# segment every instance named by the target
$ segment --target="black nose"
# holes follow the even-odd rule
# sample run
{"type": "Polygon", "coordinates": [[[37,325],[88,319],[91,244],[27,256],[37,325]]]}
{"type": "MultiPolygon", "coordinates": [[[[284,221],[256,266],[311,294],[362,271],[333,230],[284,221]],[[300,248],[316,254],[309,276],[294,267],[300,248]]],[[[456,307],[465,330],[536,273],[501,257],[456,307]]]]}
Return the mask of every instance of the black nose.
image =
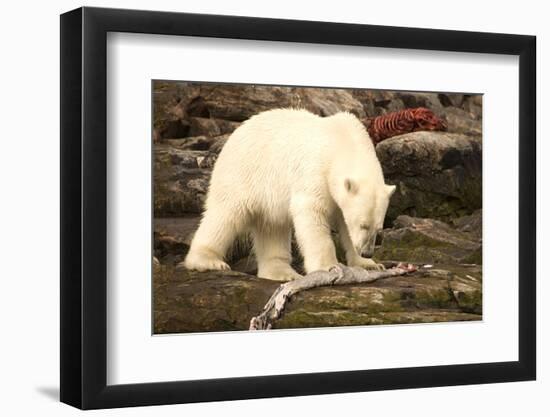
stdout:
{"type": "Polygon", "coordinates": [[[371,258],[373,255],[373,251],[366,250],[361,252],[361,256],[365,258],[371,258]]]}

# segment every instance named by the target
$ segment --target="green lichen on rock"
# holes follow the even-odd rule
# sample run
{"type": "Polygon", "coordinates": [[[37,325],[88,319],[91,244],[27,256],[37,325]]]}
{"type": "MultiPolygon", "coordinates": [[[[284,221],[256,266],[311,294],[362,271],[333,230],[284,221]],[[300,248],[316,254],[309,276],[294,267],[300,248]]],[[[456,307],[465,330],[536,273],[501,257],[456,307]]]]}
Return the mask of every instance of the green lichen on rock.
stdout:
{"type": "MultiPolygon", "coordinates": [[[[481,320],[481,268],[476,266],[444,265],[437,268],[425,269],[411,275],[391,277],[368,284],[321,287],[299,293],[292,298],[280,319],[275,322],[274,329],[389,324],[424,323],[431,322],[473,320],[481,320]]],[[[154,289],[154,334],[171,333],[247,330],[251,318],[259,313],[280,283],[233,271],[221,271],[199,272],[176,269],[170,266],[161,265],[155,268],[154,289]]]]}
{"type": "Polygon", "coordinates": [[[443,310],[423,310],[419,311],[387,312],[382,312],[371,314],[358,314],[338,311],[334,312],[326,312],[321,314],[304,311],[294,311],[287,314],[279,321],[274,325],[274,329],[293,328],[311,328],[353,326],[405,324],[424,323],[429,323],[463,321],[475,321],[480,320],[480,316],[476,314],[470,314],[452,310],[447,311],[443,310]]]}
{"type": "Polygon", "coordinates": [[[442,264],[461,263],[470,263],[481,264],[481,253],[482,249],[481,238],[477,233],[462,231],[443,222],[431,219],[416,218],[402,215],[395,220],[393,228],[384,230],[382,234],[382,244],[375,252],[375,258],[382,260],[398,260],[416,263],[438,263],[442,264]]]}
{"type": "Polygon", "coordinates": [[[452,292],[460,310],[466,312],[482,315],[482,283],[481,279],[476,277],[476,273],[469,274],[455,275],[451,283],[452,292]]]}

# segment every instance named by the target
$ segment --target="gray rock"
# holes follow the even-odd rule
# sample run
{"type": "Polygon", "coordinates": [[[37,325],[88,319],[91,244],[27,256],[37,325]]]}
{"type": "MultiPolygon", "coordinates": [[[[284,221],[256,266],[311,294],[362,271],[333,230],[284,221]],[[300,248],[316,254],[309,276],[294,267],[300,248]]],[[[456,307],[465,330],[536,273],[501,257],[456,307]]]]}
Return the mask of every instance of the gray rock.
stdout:
{"type": "Polygon", "coordinates": [[[227,135],[223,135],[212,138],[212,143],[209,149],[211,153],[219,154],[227,141],[230,135],[226,134],[227,135]]]}
{"type": "Polygon", "coordinates": [[[189,213],[198,214],[202,212],[207,192],[211,173],[211,169],[201,168],[204,164],[205,159],[209,157],[208,152],[183,150],[166,145],[157,145],[154,149],[153,191],[154,195],[154,211],[155,217],[162,217],[179,216],[189,213]]]}
{"type": "Polygon", "coordinates": [[[201,213],[203,208],[208,188],[211,172],[220,151],[229,135],[224,135],[211,138],[205,136],[197,137],[166,140],[161,144],[156,144],[154,148],[154,179],[153,184],[155,217],[163,217],[180,216],[191,213],[201,213]],[[215,149],[213,151],[204,149],[215,149]]]}
{"type": "Polygon", "coordinates": [[[341,89],[314,89],[291,87],[240,85],[206,85],[201,90],[201,96],[205,112],[212,118],[241,122],[260,112],[272,109],[289,107],[304,108],[316,114],[323,116],[328,116],[341,111],[349,111],[360,117],[365,116],[362,104],[354,98],[349,91],[341,89]]]}
{"type": "Polygon", "coordinates": [[[481,238],[482,234],[482,210],[477,210],[471,215],[464,216],[453,220],[452,219],[452,223],[459,231],[471,233],[475,236],[481,238]]]}
{"type": "Polygon", "coordinates": [[[191,151],[164,145],[157,145],[155,148],[155,166],[162,167],[186,168],[191,169],[199,167],[197,160],[197,157],[204,156],[208,153],[204,151],[191,151]]]}
{"type": "Polygon", "coordinates": [[[351,89],[348,91],[352,94],[353,98],[360,102],[367,117],[371,117],[376,115],[375,112],[376,107],[374,101],[370,92],[372,90],[360,89],[351,89]]]}
{"type": "MultiPolygon", "coordinates": [[[[445,105],[452,105],[451,101],[458,102],[459,98],[452,95],[443,95],[435,93],[412,92],[402,91],[389,91],[361,89],[350,90],[355,98],[361,102],[367,115],[371,117],[377,116],[409,108],[424,107],[429,109],[439,116],[444,108],[441,99],[445,100],[445,105]]],[[[464,95],[455,95],[462,97],[464,95]]]]}
{"type": "Polygon", "coordinates": [[[158,140],[173,138],[178,138],[187,136],[190,126],[188,119],[187,108],[189,104],[200,92],[200,88],[186,83],[174,82],[156,81],[153,85],[153,117],[154,137],[158,140]]]}
{"type": "Polygon", "coordinates": [[[189,244],[185,242],[181,239],[155,230],[153,235],[154,237],[154,259],[156,259],[158,263],[156,266],[163,264],[170,264],[174,265],[183,260],[189,249],[189,244]]]}
{"type": "Polygon", "coordinates": [[[448,133],[457,133],[476,136],[481,136],[482,132],[482,124],[480,119],[476,119],[474,114],[469,113],[462,109],[454,107],[448,107],[440,111],[440,115],[448,122],[448,133]]]}
{"type": "Polygon", "coordinates": [[[439,93],[438,96],[439,100],[443,106],[447,107],[451,106],[456,107],[460,107],[463,103],[465,99],[465,95],[464,94],[454,93],[439,93]]]}
{"type": "Polygon", "coordinates": [[[359,89],[352,89],[351,92],[354,98],[356,98],[362,105],[367,116],[372,117],[388,113],[388,112],[401,110],[406,107],[402,100],[397,96],[396,92],[379,90],[359,89]]]}
{"type": "MultiPolygon", "coordinates": [[[[154,217],[177,216],[185,214],[199,214],[203,211],[209,178],[208,173],[201,172],[202,177],[196,178],[196,173],[189,174],[192,178],[183,179],[174,181],[168,179],[159,184],[157,181],[154,186],[154,217]]],[[[185,176],[184,172],[179,175],[185,176]]]]}
{"type": "Polygon", "coordinates": [[[211,146],[213,142],[211,137],[204,136],[196,136],[192,137],[186,137],[182,138],[162,140],[162,145],[155,145],[157,146],[168,145],[181,151],[195,150],[196,151],[207,151],[211,146]]]}
{"type": "Polygon", "coordinates": [[[159,149],[175,148],[178,151],[203,151],[206,156],[207,151],[212,153],[219,154],[226,142],[229,136],[229,134],[222,135],[213,137],[203,136],[188,137],[176,139],[169,139],[165,140],[160,144],[156,144],[155,147],[159,149]]]}
{"type": "Polygon", "coordinates": [[[212,151],[218,154],[230,135],[228,134],[224,134],[217,136],[197,136],[163,140],[162,145],[157,145],[154,145],[162,147],[164,145],[169,145],[179,150],[212,151]]]}
{"type": "Polygon", "coordinates": [[[403,214],[395,220],[393,228],[384,230],[382,234],[382,245],[375,250],[375,258],[381,260],[397,260],[415,263],[444,264],[451,264],[470,263],[481,264],[482,246],[480,235],[474,232],[470,233],[454,228],[443,222],[431,219],[414,218],[403,214]]]}
{"type": "Polygon", "coordinates": [[[156,142],[160,141],[167,138],[177,138],[187,136],[189,132],[189,124],[186,120],[180,119],[165,119],[157,122],[154,130],[153,136],[156,142]]]}
{"type": "Polygon", "coordinates": [[[220,119],[192,117],[189,119],[190,125],[188,135],[191,136],[207,136],[212,137],[232,133],[241,123],[220,119]]]}
{"type": "Polygon", "coordinates": [[[203,156],[197,157],[197,161],[199,168],[209,169],[213,168],[218,157],[218,153],[209,152],[209,153],[203,156]]]}
{"type": "Polygon", "coordinates": [[[481,208],[482,198],[482,151],[481,138],[442,132],[414,132],[385,140],[377,145],[376,151],[382,166],[387,183],[397,185],[397,189],[391,200],[386,220],[390,224],[399,214],[407,214],[412,216],[447,220],[469,214],[481,208]]]}
{"type": "Polygon", "coordinates": [[[290,107],[304,108],[315,114],[322,116],[328,116],[345,111],[353,114],[360,118],[364,118],[366,115],[360,102],[355,99],[349,90],[339,89],[327,89],[319,88],[315,89],[305,88],[294,88],[295,100],[290,107]]]}
{"type": "Polygon", "coordinates": [[[384,110],[379,112],[381,114],[385,114],[393,112],[396,112],[405,109],[406,107],[402,99],[398,98],[394,98],[388,103],[386,107],[384,107],[384,110]]]}
{"type": "Polygon", "coordinates": [[[439,115],[441,110],[444,108],[441,102],[437,93],[411,92],[395,92],[396,97],[402,100],[406,108],[410,108],[423,107],[427,108],[431,110],[437,115],[439,115]]]}
{"type": "Polygon", "coordinates": [[[466,95],[464,101],[460,107],[467,112],[471,117],[477,120],[482,120],[482,103],[483,97],[480,93],[476,95],[466,95]]]}

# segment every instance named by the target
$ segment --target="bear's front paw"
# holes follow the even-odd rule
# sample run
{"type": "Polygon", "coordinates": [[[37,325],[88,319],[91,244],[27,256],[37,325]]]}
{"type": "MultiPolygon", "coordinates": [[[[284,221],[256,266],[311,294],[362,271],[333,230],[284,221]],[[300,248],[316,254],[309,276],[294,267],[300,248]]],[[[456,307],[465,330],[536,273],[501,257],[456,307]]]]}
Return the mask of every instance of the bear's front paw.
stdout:
{"type": "Polygon", "coordinates": [[[348,266],[354,266],[363,268],[367,270],[369,270],[382,271],[386,269],[383,264],[379,264],[372,260],[372,259],[360,257],[358,256],[350,262],[348,262],[348,266]]]}
{"type": "Polygon", "coordinates": [[[267,266],[259,266],[258,275],[261,278],[278,281],[290,281],[303,277],[295,271],[290,265],[269,265],[267,266]]]}
{"type": "Polygon", "coordinates": [[[213,256],[209,254],[204,254],[189,254],[183,262],[179,263],[176,267],[178,269],[183,267],[190,270],[195,270],[201,272],[211,270],[231,270],[230,266],[220,258],[213,256]]]}

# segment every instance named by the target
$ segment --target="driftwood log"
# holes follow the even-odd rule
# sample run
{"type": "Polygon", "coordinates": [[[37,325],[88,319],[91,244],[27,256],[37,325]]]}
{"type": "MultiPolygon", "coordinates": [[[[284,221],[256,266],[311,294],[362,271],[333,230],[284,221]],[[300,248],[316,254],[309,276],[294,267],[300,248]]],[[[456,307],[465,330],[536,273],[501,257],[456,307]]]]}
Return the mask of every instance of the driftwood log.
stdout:
{"type": "Polygon", "coordinates": [[[249,330],[268,330],[272,328],[272,323],[280,317],[289,299],[298,292],[318,287],[326,286],[367,283],[373,282],[380,279],[394,276],[403,275],[414,272],[418,269],[415,265],[409,264],[401,263],[392,268],[382,271],[369,271],[359,267],[350,267],[340,264],[336,265],[328,271],[317,271],[292,281],[287,282],[279,286],[267,302],[263,310],[259,315],[251,318],[249,330]]]}

